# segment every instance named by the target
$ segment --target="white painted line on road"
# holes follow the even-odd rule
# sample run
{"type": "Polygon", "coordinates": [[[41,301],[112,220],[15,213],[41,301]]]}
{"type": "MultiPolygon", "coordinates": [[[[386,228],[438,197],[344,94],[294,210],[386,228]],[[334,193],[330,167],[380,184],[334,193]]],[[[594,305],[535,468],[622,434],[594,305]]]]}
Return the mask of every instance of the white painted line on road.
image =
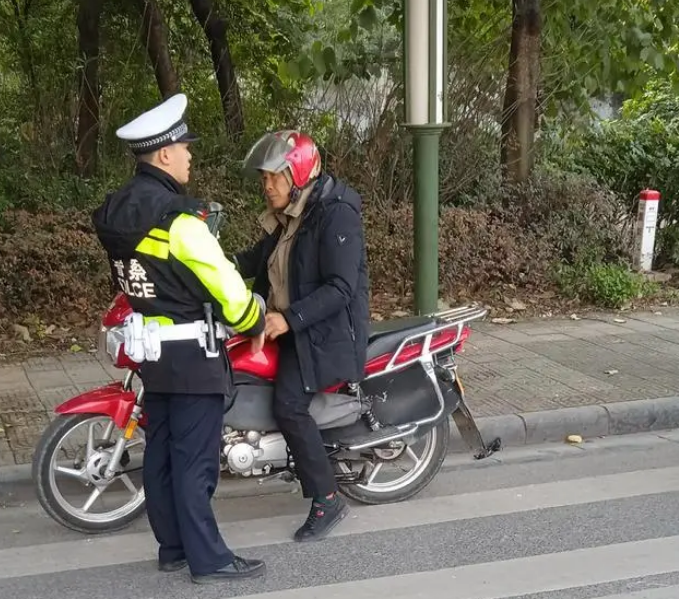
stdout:
{"type": "MultiPolygon", "coordinates": [[[[468,599],[507,599],[524,595],[558,591],[634,578],[675,572],[679,567],[676,557],[679,550],[679,536],[648,540],[493,562],[427,572],[280,591],[244,596],[240,599],[347,599],[371,599],[387,596],[391,599],[449,599],[453,596],[468,599]]],[[[675,586],[675,595],[639,595],[649,599],[677,599],[675,586]]],[[[637,599],[636,595],[615,595],[607,599],[637,599]]]]}
{"type": "Polygon", "coordinates": [[[675,599],[679,598],[679,586],[670,586],[668,587],[648,589],[639,591],[613,595],[609,595],[605,597],[599,597],[593,599],[675,599]]]}
{"type": "MultiPolygon", "coordinates": [[[[337,536],[360,534],[464,520],[566,506],[571,506],[667,492],[679,492],[679,467],[674,467],[630,472],[487,491],[437,497],[381,506],[360,506],[353,509],[349,516],[333,534],[337,536]]],[[[95,567],[114,565],[154,559],[157,554],[155,542],[150,532],[121,534],[105,537],[85,537],[81,540],[51,543],[0,550],[0,579],[95,567]]],[[[291,536],[300,523],[300,515],[292,515],[233,522],[219,525],[228,544],[234,548],[247,548],[291,542],[291,536]]]]}

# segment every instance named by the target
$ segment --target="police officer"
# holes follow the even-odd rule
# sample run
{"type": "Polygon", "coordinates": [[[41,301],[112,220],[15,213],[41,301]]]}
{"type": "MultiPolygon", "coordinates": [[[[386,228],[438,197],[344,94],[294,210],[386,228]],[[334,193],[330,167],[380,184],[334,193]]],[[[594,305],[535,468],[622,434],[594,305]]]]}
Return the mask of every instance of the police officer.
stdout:
{"type": "Polygon", "coordinates": [[[175,572],[188,564],[193,581],[199,583],[264,575],[265,567],[263,561],[244,559],[233,554],[220,535],[210,502],[218,481],[220,444],[225,398],[232,391],[228,360],[218,341],[210,343],[204,332],[206,302],[220,322],[252,338],[252,351],[259,351],[264,343],[264,313],[206,225],[204,204],[187,196],[183,186],[189,181],[191,155],[187,146],[198,138],[190,132],[183,118],[188,98],[179,93],[119,129],[116,136],[127,141],[137,160],[135,176],[120,189],[107,195],[105,202],[93,212],[93,222],[99,239],[108,255],[114,282],[125,292],[134,311],[172,340],[161,342],[160,358],[141,360],[140,375],[144,385],[147,418],[144,481],[148,518],[159,545],[159,570],[175,572]]]}

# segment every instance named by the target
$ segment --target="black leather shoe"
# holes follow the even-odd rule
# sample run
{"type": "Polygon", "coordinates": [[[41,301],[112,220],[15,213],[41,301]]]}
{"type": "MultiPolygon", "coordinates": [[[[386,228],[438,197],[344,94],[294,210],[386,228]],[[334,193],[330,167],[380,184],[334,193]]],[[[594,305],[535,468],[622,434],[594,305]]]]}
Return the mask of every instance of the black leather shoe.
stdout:
{"type": "Polygon", "coordinates": [[[159,562],[158,569],[162,572],[173,572],[178,571],[186,567],[187,563],[186,559],[177,560],[168,562],[159,562]]]}
{"type": "Polygon", "coordinates": [[[206,584],[223,581],[258,577],[264,575],[266,571],[265,563],[261,560],[247,559],[236,556],[233,562],[214,572],[209,574],[191,576],[193,582],[199,584],[206,584]]]}
{"type": "Polygon", "coordinates": [[[341,496],[336,495],[335,501],[329,505],[322,505],[314,501],[311,508],[309,515],[304,525],[297,530],[294,536],[295,542],[302,542],[317,541],[326,537],[339,522],[345,518],[349,511],[349,507],[341,496]]]}

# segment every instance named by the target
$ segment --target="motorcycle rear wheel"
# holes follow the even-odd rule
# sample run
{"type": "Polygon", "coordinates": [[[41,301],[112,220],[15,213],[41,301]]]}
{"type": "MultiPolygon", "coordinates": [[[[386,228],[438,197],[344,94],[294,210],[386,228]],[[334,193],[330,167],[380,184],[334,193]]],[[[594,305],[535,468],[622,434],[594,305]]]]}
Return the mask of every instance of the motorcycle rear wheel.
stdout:
{"type": "MultiPolygon", "coordinates": [[[[448,450],[450,439],[450,422],[447,418],[417,439],[417,443],[424,443],[425,447],[420,458],[413,457],[414,453],[411,446],[407,446],[403,449],[402,456],[409,456],[415,467],[399,479],[382,483],[373,480],[375,473],[380,470],[379,464],[384,464],[389,462],[380,459],[375,455],[374,467],[366,484],[340,484],[340,493],[361,503],[369,505],[376,505],[401,502],[413,497],[427,487],[440,470],[448,450]]],[[[338,467],[342,473],[350,472],[345,464],[339,463],[338,467]]]]}

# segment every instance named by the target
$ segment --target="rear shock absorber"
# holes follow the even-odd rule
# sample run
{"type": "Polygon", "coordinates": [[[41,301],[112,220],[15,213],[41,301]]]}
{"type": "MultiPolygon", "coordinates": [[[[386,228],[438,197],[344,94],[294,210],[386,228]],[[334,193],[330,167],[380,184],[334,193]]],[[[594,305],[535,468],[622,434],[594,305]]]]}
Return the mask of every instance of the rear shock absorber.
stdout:
{"type": "Polygon", "coordinates": [[[362,414],[362,418],[372,431],[376,431],[380,429],[382,425],[375,416],[372,409],[372,398],[366,398],[362,392],[359,384],[355,383],[351,383],[348,387],[350,392],[358,398],[361,403],[365,402],[369,403],[367,411],[362,414]]]}
{"type": "Polygon", "coordinates": [[[371,407],[362,415],[366,423],[373,431],[377,431],[381,426],[379,422],[376,418],[371,407]]]}

